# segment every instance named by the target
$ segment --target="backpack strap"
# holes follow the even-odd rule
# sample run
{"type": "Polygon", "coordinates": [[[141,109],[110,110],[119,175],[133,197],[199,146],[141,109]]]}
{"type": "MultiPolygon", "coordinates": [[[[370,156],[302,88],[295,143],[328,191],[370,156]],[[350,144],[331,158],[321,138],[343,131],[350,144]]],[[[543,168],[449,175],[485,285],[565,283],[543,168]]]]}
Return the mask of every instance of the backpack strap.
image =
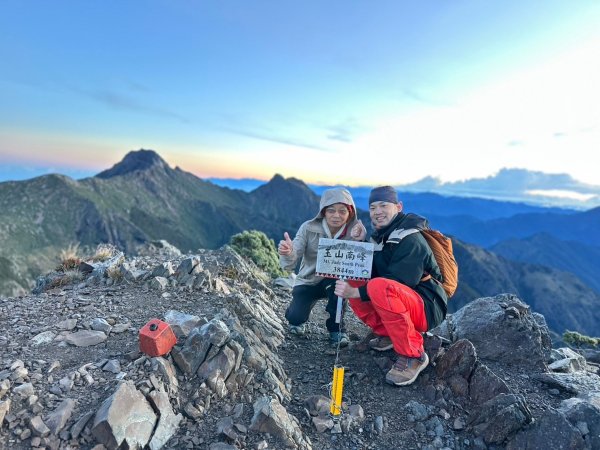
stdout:
{"type": "Polygon", "coordinates": [[[391,232],[387,239],[386,243],[390,243],[397,244],[403,239],[407,236],[416,233],[420,232],[420,230],[415,228],[403,229],[405,228],[396,229],[391,232]]]}

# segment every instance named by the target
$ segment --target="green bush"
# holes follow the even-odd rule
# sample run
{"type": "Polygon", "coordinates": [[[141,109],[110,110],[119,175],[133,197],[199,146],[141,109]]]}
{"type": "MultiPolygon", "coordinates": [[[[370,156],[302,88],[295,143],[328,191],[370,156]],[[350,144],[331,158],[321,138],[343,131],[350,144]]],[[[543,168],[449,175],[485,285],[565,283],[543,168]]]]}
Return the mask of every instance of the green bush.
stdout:
{"type": "Polygon", "coordinates": [[[572,331],[565,331],[563,334],[563,341],[568,345],[572,347],[597,347],[600,342],[600,338],[595,338],[580,334],[580,333],[572,331]]]}
{"type": "Polygon", "coordinates": [[[230,246],[240,255],[251,260],[260,268],[266,272],[272,277],[286,276],[288,274],[279,267],[279,257],[274,242],[266,236],[263,232],[255,230],[249,230],[232,236],[230,240],[230,246]]]}

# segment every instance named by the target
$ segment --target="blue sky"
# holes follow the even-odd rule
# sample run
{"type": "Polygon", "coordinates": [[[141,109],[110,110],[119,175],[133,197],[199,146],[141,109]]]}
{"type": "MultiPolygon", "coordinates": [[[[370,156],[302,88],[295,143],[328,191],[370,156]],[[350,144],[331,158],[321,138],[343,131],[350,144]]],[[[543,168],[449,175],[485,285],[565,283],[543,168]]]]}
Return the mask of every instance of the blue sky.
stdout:
{"type": "Polygon", "coordinates": [[[203,177],[253,177],[268,180],[275,172],[314,183],[373,184],[404,184],[432,175],[447,182],[488,176],[507,166],[553,173],[567,173],[585,183],[600,184],[593,160],[600,146],[600,1],[391,1],[369,2],[329,1],[226,1],[172,1],[3,1],[0,17],[0,180],[24,178],[51,171],[82,177],[96,173],[119,161],[130,149],[153,148],[169,162],[203,177]]]}

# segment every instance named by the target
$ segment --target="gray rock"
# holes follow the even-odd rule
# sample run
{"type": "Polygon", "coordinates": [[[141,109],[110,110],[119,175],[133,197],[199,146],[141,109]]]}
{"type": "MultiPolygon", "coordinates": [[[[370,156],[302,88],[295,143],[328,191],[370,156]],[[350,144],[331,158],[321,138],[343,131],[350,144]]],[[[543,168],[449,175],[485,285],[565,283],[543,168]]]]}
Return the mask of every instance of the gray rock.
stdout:
{"type": "Polygon", "coordinates": [[[222,434],[228,437],[230,439],[235,441],[238,437],[238,433],[234,429],[234,423],[232,417],[227,417],[220,419],[217,423],[217,433],[222,434]]]}
{"type": "Polygon", "coordinates": [[[52,434],[57,435],[64,427],[69,420],[76,404],[75,400],[71,399],[66,399],[61,402],[55,410],[47,416],[45,422],[52,434]]]}
{"type": "Polygon", "coordinates": [[[439,360],[436,367],[436,372],[438,377],[444,379],[448,379],[455,375],[459,376],[468,381],[477,361],[477,356],[475,348],[471,342],[465,339],[462,339],[453,344],[444,354],[439,360]]]}
{"type": "Polygon", "coordinates": [[[197,374],[200,380],[206,380],[208,385],[216,392],[217,390],[217,379],[219,378],[223,384],[234,368],[236,362],[234,350],[227,346],[223,346],[217,355],[209,360],[208,359],[203,362],[198,369],[197,374]]]}
{"type": "Polygon", "coordinates": [[[183,338],[188,336],[193,329],[206,323],[206,319],[202,319],[197,316],[188,314],[173,310],[168,310],[164,317],[165,321],[170,325],[177,338],[183,338]]]}
{"type": "Polygon", "coordinates": [[[164,278],[164,279],[168,278],[175,273],[174,272],[171,262],[166,262],[159,265],[153,269],[151,273],[151,277],[160,278],[164,278]]]}
{"type": "Polygon", "coordinates": [[[163,290],[167,287],[168,283],[168,281],[165,277],[155,276],[149,282],[149,287],[152,289],[159,290],[163,290]]]}
{"type": "Polygon", "coordinates": [[[586,349],[582,349],[581,352],[587,361],[592,362],[598,364],[600,364],[600,350],[586,349]]]}
{"type": "Polygon", "coordinates": [[[548,449],[585,449],[584,441],[579,430],[570,424],[562,412],[551,409],[529,427],[521,431],[512,439],[507,443],[506,450],[516,450],[533,448],[548,449]]]}
{"type": "Polygon", "coordinates": [[[0,401],[0,429],[1,427],[5,417],[8,413],[10,411],[11,403],[10,399],[8,399],[4,401],[0,401]]]}
{"type": "Polygon", "coordinates": [[[312,447],[309,440],[303,436],[302,432],[297,419],[292,415],[280,404],[278,400],[268,397],[262,397],[253,404],[254,414],[251,421],[250,429],[260,432],[270,434],[281,438],[286,446],[290,446],[308,450],[312,447]]]}
{"type": "Polygon", "coordinates": [[[384,421],[382,416],[377,416],[375,417],[374,426],[375,430],[378,434],[382,434],[384,430],[384,421]]]}
{"type": "Polygon", "coordinates": [[[433,334],[429,332],[424,334],[424,349],[428,356],[431,362],[435,362],[438,358],[438,357],[442,355],[444,351],[442,345],[445,340],[441,337],[433,334]]]}
{"type": "Polygon", "coordinates": [[[123,445],[127,448],[141,448],[148,444],[155,426],[157,418],[148,402],[131,381],[127,381],[120,384],[115,392],[102,403],[94,418],[92,432],[96,439],[111,450],[123,445]]]}
{"type": "Polygon", "coordinates": [[[591,394],[585,395],[581,398],[571,398],[563,401],[560,406],[559,411],[564,414],[567,419],[571,424],[579,429],[588,447],[593,449],[600,448],[600,403],[598,400],[600,397],[600,393],[591,394]]]}
{"type": "Polygon", "coordinates": [[[180,350],[176,347],[172,352],[173,357],[177,366],[184,372],[189,375],[195,373],[203,362],[212,346],[222,347],[229,338],[230,333],[228,328],[225,323],[220,320],[214,319],[209,322],[199,327],[193,329],[186,340],[184,346],[180,350]]]}
{"type": "Polygon", "coordinates": [[[118,267],[124,260],[124,256],[123,252],[118,251],[114,256],[109,259],[105,261],[90,264],[93,268],[91,275],[99,279],[106,277],[106,273],[118,267]]]}
{"type": "Polygon", "coordinates": [[[304,400],[304,404],[308,411],[311,416],[316,416],[325,415],[329,413],[331,404],[332,403],[330,399],[322,395],[314,395],[309,397],[304,400]]]}
{"type": "Polygon", "coordinates": [[[78,347],[84,347],[96,345],[106,340],[107,336],[104,332],[100,331],[87,330],[84,330],[73,333],[66,336],[65,341],[70,344],[74,345],[78,347]]]}
{"type": "Polygon", "coordinates": [[[175,258],[181,256],[182,254],[180,250],[165,240],[155,240],[150,242],[146,242],[143,246],[138,247],[137,252],[139,255],[152,256],[159,256],[171,258],[175,258]]]}
{"type": "Polygon", "coordinates": [[[102,318],[96,318],[91,321],[90,326],[91,329],[97,331],[101,331],[108,335],[113,327],[104,319],[102,318]]]}
{"type": "Polygon", "coordinates": [[[35,336],[31,339],[31,343],[33,346],[37,346],[45,344],[47,344],[53,341],[56,335],[54,332],[50,331],[46,331],[41,333],[40,333],[35,336]]]}
{"type": "Polygon", "coordinates": [[[102,370],[110,372],[114,374],[119,374],[121,371],[121,366],[118,360],[114,359],[112,359],[102,366],[102,370]]]}
{"type": "Polygon", "coordinates": [[[465,428],[466,424],[466,423],[465,419],[461,417],[457,417],[454,421],[452,426],[454,430],[462,430],[465,428]]]}
{"type": "Polygon", "coordinates": [[[501,444],[510,436],[532,421],[532,416],[522,396],[513,394],[500,394],[482,405],[472,413],[469,423],[475,435],[482,437],[487,444],[501,444]]]}
{"type": "Polygon", "coordinates": [[[191,419],[196,420],[202,417],[204,413],[204,411],[199,409],[190,402],[184,406],[184,412],[187,417],[191,419]]]}
{"type": "Polygon", "coordinates": [[[476,349],[479,358],[486,359],[538,370],[546,370],[546,365],[550,352],[550,339],[548,329],[536,315],[532,314],[528,306],[513,295],[504,294],[494,297],[480,298],[468,304],[452,315],[453,339],[467,339],[472,342],[476,349]],[[519,312],[519,318],[508,317],[504,311],[507,307],[515,307],[519,312]]]}
{"type": "Polygon", "coordinates": [[[218,442],[214,443],[210,443],[209,450],[238,450],[238,447],[228,444],[224,442],[218,442]]]}
{"type": "Polygon", "coordinates": [[[433,413],[433,409],[431,406],[427,406],[411,399],[403,408],[408,414],[412,415],[415,421],[423,421],[430,417],[433,413]]]}
{"type": "Polygon", "coordinates": [[[533,375],[533,378],[552,387],[555,387],[561,390],[569,392],[576,395],[588,393],[589,392],[600,391],[600,379],[597,375],[586,372],[577,372],[575,373],[545,373],[533,375]]]}
{"type": "Polygon", "coordinates": [[[569,348],[560,348],[558,349],[553,349],[551,355],[551,364],[547,367],[554,372],[562,372],[571,373],[586,370],[586,361],[585,357],[569,348]]]}
{"type": "Polygon", "coordinates": [[[30,421],[30,428],[33,434],[37,436],[44,437],[50,435],[50,429],[46,425],[40,416],[36,416],[32,418],[31,417],[30,421]]]}
{"type": "Polygon", "coordinates": [[[23,397],[28,397],[34,394],[34,389],[32,384],[30,383],[25,383],[21,385],[14,388],[13,391],[14,393],[19,395],[23,397]]]}
{"type": "Polygon", "coordinates": [[[10,388],[11,383],[10,382],[9,380],[5,379],[1,381],[0,382],[0,399],[7,393],[10,388]]]}
{"type": "Polygon", "coordinates": [[[170,403],[168,394],[164,392],[156,391],[157,390],[150,392],[149,396],[150,402],[154,405],[154,409],[159,412],[159,417],[158,424],[155,430],[149,445],[150,450],[157,450],[163,447],[176,432],[183,417],[180,413],[176,415],[173,411],[170,403]]]}
{"type": "Polygon", "coordinates": [[[364,411],[361,405],[355,404],[353,404],[349,406],[348,411],[349,414],[352,419],[357,421],[361,421],[363,420],[365,416],[364,411]]]}
{"type": "Polygon", "coordinates": [[[184,277],[191,274],[195,269],[199,271],[203,268],[198,257],[189,257],[182,260],[175,272],[175,277],[180,283],[184,277]]]}
{"type": "Polygon", "coordinates": [[[502,393],[506,394],[510,393],[510,390],[504,381],[494,373],[485,365],[481,363],[478,363],[471,377],[469,384],[469,395],[472,402],[477,405],[482,404],[496,396],[502,393]]]}
{"type": "Polygon", "coordinates": [[[158,372],[166,384],[167,385],[167,389],[170,393],[175,394],[178,392],[179,387],[179,383],[177,378],[177,374],[174,366],[169,360],[162,357],[156,357],[151,359],[152,366],[153,370],[158,372]]]}
{"type": "Polygon", "coordinates": [[[70,430],[71,437],[74,439],[77,439],[87,424],[94,415],[94,411],[88,411],[73,424],[70,430]]]}
{"type": "Polygon", "coordinates": [[[29,370],[24,367],[17,367],[12,373],[9,378],[12,381],[18,382],[22,382],[25,378],[29,376],[29,370]]]}
{"type": "Polygon", "coordinates": [[[312,422],[316,429],[318,433],[323,433],[327,431],[332,429],[334,425],[334,422],[332,418],[325,416],[315,416],[317,417],[312,417],[312,422]]]}
{"type": "Polygon", "coordinates": [[[226,282],[220,278],[214,278],[213,281],[214,288],[215,292],[224,294],[225,295],[230,295],[231,291],[226,282]]]}
{"type": "Polygon", "coordinates": [[[135,263],[131,262],[124,262],[120,268],[121,273],[125,279],[132,282],[136,282],[142,280],[149,271],[138,269],[136,268],[135,263]]]}
{"type": "Polygon", "coordinates": [[[56,324],[56,326],[59,330],[64,331],[70,331],[76,327],[77,323],[77,319],[66,319],[56,324]]]}
{"type": "Polygon", "coordinates": [[[113,326],[111,330],[112,333],[115,334],[123,333],[131,328],[131,323],[127,322],[123,323],[119,323],[113,326]]]}

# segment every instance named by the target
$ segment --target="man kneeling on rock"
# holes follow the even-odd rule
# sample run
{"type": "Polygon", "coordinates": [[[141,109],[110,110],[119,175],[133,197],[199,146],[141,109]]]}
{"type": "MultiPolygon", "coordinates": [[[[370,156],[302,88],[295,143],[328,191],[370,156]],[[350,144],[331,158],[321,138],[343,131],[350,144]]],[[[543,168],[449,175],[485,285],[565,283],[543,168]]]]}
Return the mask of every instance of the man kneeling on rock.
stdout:
{"type": "Polygon", "coordinates": [[[414,214],[402,213],[402,203],[398,201],[397,191],[389,185],[372,189],[369,199],[370,216],[374,230],[371,240],[375,245],[371,280],[363,286],[353,287],[348,282],[340,280],[336,282],[335,295],[349,299],[349,303],[358,318],[371,328],[376,337],[368,342],[371,348],[378,351],[394,350],[398,355],[396,361],[385,376],[388,383],[400,386],[413,383],[421,371],[427,367],[429,359],[424,350],[422,333],[437,326],[444,320],[447,309],[447,296],[441,284],[441,272],[429,246],[419,230],[428,228],[427,220],[414,214]]]}

